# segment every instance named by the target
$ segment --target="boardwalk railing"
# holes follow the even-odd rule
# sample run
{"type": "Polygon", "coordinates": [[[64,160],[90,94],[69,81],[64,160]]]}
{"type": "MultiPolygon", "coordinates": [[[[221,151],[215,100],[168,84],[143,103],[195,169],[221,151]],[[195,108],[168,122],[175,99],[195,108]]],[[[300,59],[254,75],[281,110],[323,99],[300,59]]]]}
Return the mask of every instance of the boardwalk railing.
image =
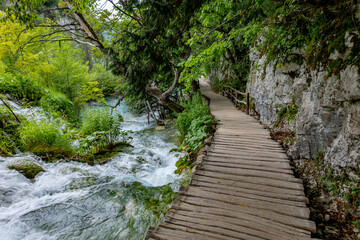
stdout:
{"type": "Polygon", "coordinates": [[[224,96],[226,95],[235,105],[240,104],[244,104],[246,107],[246,114],[249,114],[250,106],[250,99],[249,94],[248,92],[244,93],[237,90],[229,86],[225,85],[224,84],[222,95],[224,96]],[[246,101],[240,100],[241,99],[245,98],[246,101]]]}

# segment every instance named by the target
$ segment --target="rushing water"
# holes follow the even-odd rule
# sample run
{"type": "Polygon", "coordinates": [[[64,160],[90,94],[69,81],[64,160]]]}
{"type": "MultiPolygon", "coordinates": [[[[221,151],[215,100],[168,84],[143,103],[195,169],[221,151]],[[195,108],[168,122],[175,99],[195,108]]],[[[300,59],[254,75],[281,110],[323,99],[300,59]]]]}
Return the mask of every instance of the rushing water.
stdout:
{"type": "Polygon", "coordinates": [[[163,131],[155,131],[155,124],[148,125],[146,116],[134,116],[126,110],[126,105],[122,103],[118,109],[125,119],[122,128],[126,130],[134,130],[132,143],[135,147],[119,154],[106,164],[94,166],[76,162],[65,162],[45,163],[28,154],[20,154],[14,157],[25,156],[32,159],[44,168],[46,172],[38,174],[34,180],[29,180],[17,172],[6,168],[6,163],[13,158],[0,158],[0,240],[12,240],[25,239],[29,240],[74,239],[99,239],[103,240],[128,239],[143,239],[148,227],[157,223],[175,196],[174,191],[178,190],[181,180],[179,176],[174,174],[175,166],[179,153],[169,153],[169,149],[175,148],[176,130],[170,127],[163,131]]]}

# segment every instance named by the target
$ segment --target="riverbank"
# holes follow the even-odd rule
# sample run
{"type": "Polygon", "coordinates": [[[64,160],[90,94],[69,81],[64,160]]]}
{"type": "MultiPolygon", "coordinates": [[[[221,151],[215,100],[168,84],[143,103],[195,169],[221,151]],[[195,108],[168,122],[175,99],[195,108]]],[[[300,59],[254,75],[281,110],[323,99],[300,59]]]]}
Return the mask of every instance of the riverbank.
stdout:
{"type": "Polygon", "coordinates": [[[175,174],[175,163],[182,154],[177,152],[168,153],[172,149],[177,147],[177,131],[175,127],[170,125],[161,131],[156,130],[156,123],[148,124],[146,116],[134,115],[128,111],[126,104],[122,104],[116,110],[125,118],[121,126],[122,130],[131,131],[131,143],[134,147],[116,155],[112,160],[100,165],[91,166],[87,164],[71,161],[45,162],[31,154],[23,153],[12,157],[26,156],[45,170],[37,175],[33,180],[28,179],[19,173],[6,167],[7,162],[12,158],[0,158],[0,236],[7,236],[9,240],[25,239],[29,240],[36,239],[86,239],[91,238],[112,240],[117,239],[142,239],[149,226],[158,224],[165,212],[176,197],[176,193],[187,177],[175,174]]]}

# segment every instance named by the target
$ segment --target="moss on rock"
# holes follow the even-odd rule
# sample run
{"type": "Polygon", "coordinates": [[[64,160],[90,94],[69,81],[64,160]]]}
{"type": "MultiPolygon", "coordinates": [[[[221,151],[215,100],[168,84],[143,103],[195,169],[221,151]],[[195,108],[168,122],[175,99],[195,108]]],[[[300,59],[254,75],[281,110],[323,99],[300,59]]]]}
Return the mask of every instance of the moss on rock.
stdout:
{"type": "Polygon", "coordinates": [[[24,175],[26,177],[30,179],[36,178],[35,177],[36,175],[41,172],[45,172],[45,170],[40,166],[30,160],[26,158],[15,158],[8,163],[7,166],[8,169],[12,169],[17,171],[24,175]]]}

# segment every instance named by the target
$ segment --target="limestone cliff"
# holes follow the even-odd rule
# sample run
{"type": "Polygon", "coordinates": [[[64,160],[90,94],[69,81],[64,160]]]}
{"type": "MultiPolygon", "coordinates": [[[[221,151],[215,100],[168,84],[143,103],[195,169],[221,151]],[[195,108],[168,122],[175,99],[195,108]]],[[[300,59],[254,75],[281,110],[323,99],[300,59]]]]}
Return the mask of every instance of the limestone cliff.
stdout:
{"type": "MultiPolygon", "coordinates": [[[[250,56],[253,66],[247,85],[247,89],[255,104],[256,110],[260,115],[261,123],[268,125],[270,129],[280,127],[282,131],[293,131],[295,135],[295,141],[287,152],[294,158],[314,158],[320,155],[324,155],[324,161],[337,170],[342,169],[360,171],[360,83],[359,66],[348,65],[336,74],[332,74],[327,71],[325,64],[319,64],[313,69],[305,63],[300,65],[295,63],[279,64],[273,62],[266,64],[266,56],[262,56],[254,50],[250,56]],[[283,126],[278,126],[281,111],[285,106],[295,105],[297,114],[292,121],[291,117],[283,126]]],[[[335,52],[330,57],[334,59],[347,57],[335,52]]],[[[348,34],[347,46],[350,52],[352,46],[351,39],[348,34]]]]}

